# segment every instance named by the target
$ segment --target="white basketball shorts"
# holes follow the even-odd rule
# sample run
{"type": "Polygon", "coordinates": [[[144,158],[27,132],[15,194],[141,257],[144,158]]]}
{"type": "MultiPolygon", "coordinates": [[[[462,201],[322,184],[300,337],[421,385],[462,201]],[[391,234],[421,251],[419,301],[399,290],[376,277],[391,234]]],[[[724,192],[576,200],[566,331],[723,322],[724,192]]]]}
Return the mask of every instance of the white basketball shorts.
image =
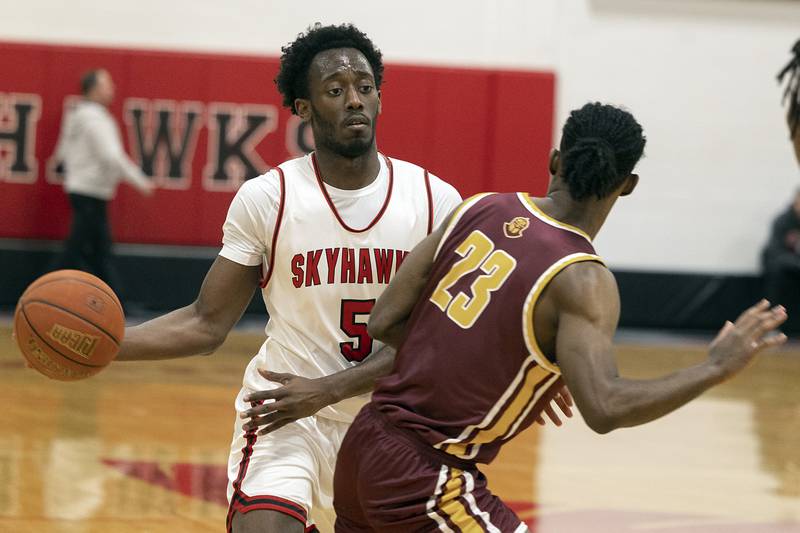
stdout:
{"type": "Polygon", "coordinates": [[[239,414],[251,408],[251,404],[244,402],[243,397],[253,391],[241,389],[235,401],[236,418],[228,465],[228,482],[227,492],[229,507],[227,526],[229,532],[234,514],[263,509],[277,511],[293,517],[302,522],[307,531],[314,531],[314,525],[322,532],[332,531],[335,518],[333,511],[333,479],[336,457],[343,438],[350,424],[332,420],[315,415],[293,422],[265,436],[257,436],[255,431],[244,433],[243,425],[249,419],[241,419],[239,414]]]}

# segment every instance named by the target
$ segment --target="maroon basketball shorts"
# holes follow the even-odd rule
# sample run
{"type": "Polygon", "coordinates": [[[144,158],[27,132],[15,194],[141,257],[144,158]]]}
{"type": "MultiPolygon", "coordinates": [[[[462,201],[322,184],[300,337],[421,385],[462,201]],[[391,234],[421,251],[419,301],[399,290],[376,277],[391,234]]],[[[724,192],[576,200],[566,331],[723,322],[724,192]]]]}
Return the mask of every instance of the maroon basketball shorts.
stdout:
{"type": "Polygon", "coordinates": [[[337,515],[335,529],[337,533],[362,532],[398,533],[437,531],[470,532],[528,532],[527,526],[498,498],[488,490],[485,476],[472,464],[447,455],[433,448],[406,431],[394,427],[371,403],[360,411],[345,437],[339,452],[334,478],[334,507],[337,515]]]}

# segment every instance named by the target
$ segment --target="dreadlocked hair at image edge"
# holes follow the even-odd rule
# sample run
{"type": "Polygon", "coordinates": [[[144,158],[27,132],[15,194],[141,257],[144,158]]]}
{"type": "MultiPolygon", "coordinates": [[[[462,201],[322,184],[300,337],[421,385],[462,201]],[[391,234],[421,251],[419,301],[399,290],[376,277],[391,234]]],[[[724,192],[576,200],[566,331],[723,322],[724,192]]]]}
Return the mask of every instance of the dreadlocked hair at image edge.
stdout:
{"type": "Polygon", "coordinates": [[[793,57],[784,67],[779,73],[777,77],[779,83],[783,84],[785,78],[787,78],[786,87],[783,94],[783,101],[785,104],[788,99],[788,118],[792,139],[798,128],[800,121],[800,42],[799,39],[791,50],[793,57]]]}
{"type": "Polygon", "coordinates": [[[339,48],[354,48],[363,54],[370,64],[374,75],[376,89],[380,89],[383,77],[382,55],[369,38],[352,24],[333,25],[323,26],[319,22],[299,35],[294,41],[283,47],[280,62],[280,69],[275,82],[283,98],[283,105],[297,114],[293,101],[298,98],[309,98],[308,75],[309,67],[315,56],[322,51],[339,48]]]}
{"type": "Polygon", "coordinates": [[[572,111],[563,129],[561,143],[562,165],[562,177],[568,185],[572,197],[577,200],[584,200],[593,196],[599,199],[607,196],[617,189],[631,172],[643,153],[646,140],[641,126],[630,113],[610,105],[606,105],[597,102],[587,104],[577,110],[572,111]]]}

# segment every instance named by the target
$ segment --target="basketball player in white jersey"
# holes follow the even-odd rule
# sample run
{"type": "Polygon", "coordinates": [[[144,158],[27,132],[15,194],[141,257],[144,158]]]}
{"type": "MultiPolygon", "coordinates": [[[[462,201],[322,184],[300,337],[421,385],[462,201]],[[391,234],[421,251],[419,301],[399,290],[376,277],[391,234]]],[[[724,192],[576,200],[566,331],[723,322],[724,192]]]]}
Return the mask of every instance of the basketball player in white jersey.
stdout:
{"type": "Polygon", "coordinates": [[[268,338],[246,369],[242,388],[236,400],[237,417],[229,462],[229,501],[228,529],[236,533],[313,531],[315,518],[323,530],[332,528],[332,517],[323,512],[332,507],[332,479],[338,447],[352,419],[366,400],[376,378],[389,372],[395,354],[367,336],[366,325],[372,305],[394,275],[406,254],[441,222],[461,200],[456,190],[421,167],[379,154],[375,141],[375,127],[381,104],[379,91],[383,70],[380,53],[365,35],[351,25],[314,27],[285,48],[276,82],[286,105],[312,126],[316,148],[311,155],[286,162],[244,184],[232,202],[224,227],[223,248],[206,277],[195,303],[127,330],[118,360],[146,360],[211,353],[220,345],[244,311],[260,281],[270,319],[266,331],[268,338]]]}
{"type": "Polygon", "coordinates": [[[461,200],[457,190],[418,166],[379,154],[375,141],[375,127],[381,104],[379,92],[383,71],[380,53],[365,35],[351,25],[316,26],[284,48],[277,84],[286,105],[312,126],[316,150],[306,157],[290,160],[243,185],[232,202],[224,227],[223,248],[207,275],[195,303],[126,331],[118,360],[145,360],[213,353],[243,313],[260,282],[269,316],[266,341],[247,367],[236,405],[237,415],[229,463],[227,530],[238,533],[277,532],[332,531],[332,479],[340,441],[378,378],[390,372],[395,353],[367,336],[366,326],[372,306],[393,276],[407,253],[439,224],[461,200]]]}

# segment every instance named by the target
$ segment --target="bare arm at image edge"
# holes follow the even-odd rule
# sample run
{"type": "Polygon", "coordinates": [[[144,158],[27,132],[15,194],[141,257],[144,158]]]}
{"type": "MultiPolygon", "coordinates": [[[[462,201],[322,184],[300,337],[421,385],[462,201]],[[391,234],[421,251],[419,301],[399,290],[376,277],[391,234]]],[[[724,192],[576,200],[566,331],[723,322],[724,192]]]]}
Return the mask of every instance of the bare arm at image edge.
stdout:
{"type": "Polygon", "coordinates": [[[612,344],[620,313],[619,293],[613,275],[599,263],[585,262],[569,266],[552,281],[548,291],[558,312],[558,328],[556,336],[557,363],[579,410],[590,427],[600,433],[646,423],[671,412],[745,368],[762,349],[781,344],[787,339],[782,334],[764,338],[786,320],[786,313],[782,307],[769,308],[767,301],[760,302],[743,313],[735,324],[727,323],[710,347],[708,359],[699,364],[679,370],[657,379],[635,380],[620,377],[613,354],[612,344]]]}
{"type": "Polygon", "coordinates": [[[449,224],[449,219],[417,245],[407,257],[387,288],[382,294],[373,308],[368,325],[368,333],[374,338],[379,340],[396,349],[404,337],[407,322],[428,281],[435,254],[444,233],[449,224]]]}

